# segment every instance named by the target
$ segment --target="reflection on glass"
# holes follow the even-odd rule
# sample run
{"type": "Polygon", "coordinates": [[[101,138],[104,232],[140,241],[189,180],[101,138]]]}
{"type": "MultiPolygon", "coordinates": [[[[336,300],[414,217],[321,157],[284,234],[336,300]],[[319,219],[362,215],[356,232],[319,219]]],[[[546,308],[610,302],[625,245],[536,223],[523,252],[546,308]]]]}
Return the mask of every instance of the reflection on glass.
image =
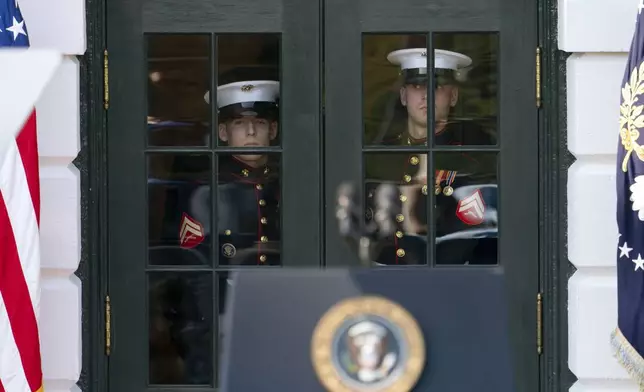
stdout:
{"type": "Polygon", "coordinates": [[[367,222],[373,220],[375,213],[375,199],[376,189],[382,184],[395,184],[399,190],[399,203],[395,217],[397,229],[392,237],[381,241],[376,263],[384,265],[392,265],[401,264],[405,265],[426,263],[427,235],[428,231],[427,222],[427,155],[416,153],[369,153],[364,155],[364,160],[366,177],[365,182],[365,217],[367,222]]]}
{"type": "Polygon", "coordinates": [[[492,33],[478,34],[434,34],[434,69],[432,73],[434,107],[433,124],[428,127],[428,98],[427,46],[425,36],[405,35],[364,35],[363,56],[365,144],[398,145],[427,145],[427,129],[432,129],[436,145],[496,145],[497,87],[496,63],[498,56],[497,34],[492,33]]]}
{"type": "Polygon", "coordinates": [[[443,70],[441,75],[436,78],[435,102],[436,114],[435,145],[493,145],[497,144],[498,90],[498,62],[499,56],[498,33],[437,33],[433,35],[434,44],[437,51],[435,59],[436,67],[441,63],[456,66],[443,70]]]}
{"type": "Polygon", "coordinates": [[[382,184],[395,184],[399,191],[399,201],[395,217],[397,229],[392,237],[381,241],[375,262],[382,265],[395,265],[426,264],[427,236],[434,235],[436,250],[436,264],[497,264],[498,212],[497,182],[496,177],[497,168],[496,153],[449,152],[445,153],[435,153],[434,164],[434,176],[427,176],[427,155],[420,153],[366,153],[364,159],[366,172],[365,189],[365,219],[367,223],[374,219],[376,189],[382,184]],[[433,225],[427,225],[429,192],[434,194],[435,212],[433,225]]]}
{"type": "Polygon", "coordinates": [[[149,314],[149,356],[150,360],[149,375],[149,384],[174,384],[207,385],[213,382],[212,332],[213,319],[212,315],[213,303],[212,274],[208,272],[150,272],[148,288],[149,314]]]}
{"type": "Polygon", "coordinates": [[[210,265],[211,243],[210,229],[211,205],[210,197],[211,181],[211,160],[209,155],[185,154],[158,154],[148,155],[148,222],[149,244],[149,262],[153,265],[210,265]]]}
{"type": "Polygon", "coordinates": [[[217,227],[219,238],[219,263],[227,265],[280,265],[280,179],[279,175],[280,161],[278,154],[245,153],[233,155],[220,155],[219,160],[217,181],[218,203],[217,207],[218,215],[217,227]]]}
{"type": "MultiPolygon", "coordinates": [[[[393,58],[388,58],[391,52],[401,49],[412,48],[427,48],[427,35],[402,35],[367,34],[363,36],[363,108],[365,132],[364,137],[364,144],[378,144],[397,145],[406,143],[408,139],[403,137],[407,127],[407,111],[401,100],[401,89],[405,86],[400,76],[400,67],[392,63],[393,58]]],[[[413,107],[415,113],[420,117],[425,117],[422,121],[426,123],[426,109],[418,105],[413,107]]],[[[424,129],[415,144],[424,144],[426,137],[426,132],[424,129]]],[[[416,59],[426,68],[426,58],[416,59]]],[[[421,92],[421,88],[415,87],[421,92]]]]}
{"type": "Polygon", "coordinates": [[[436,264],[484,265],[497,263],[498,243],[498,208],[497,153],[463,152],[448,153],[436,153],[434,160],[435,173],[433,181],[433,186],[436,197],[435,202],[435,226],[433,231],[436,249],[436,264]]]}
{"type": "Polygon", "coordinates": [[[239,35],[218,35],[218,77],[217,104],[219,120],[219,144],[230,147],[259,147],[279,145],[278,119],[279,111],[280,73],[279,69],[280,47],[279,36],[275,34],[243,34],[239,35]]]}
{"type": "Polygon", "coordinates": [[[211,83],[210,70],[210,35],[178,34],[146,34],[148,71],[148,107],[147,122],[148,144],[152,146],[207,146],[210,142],[210,107],[203,101],[204,92],[208,90],[211,83]]]}

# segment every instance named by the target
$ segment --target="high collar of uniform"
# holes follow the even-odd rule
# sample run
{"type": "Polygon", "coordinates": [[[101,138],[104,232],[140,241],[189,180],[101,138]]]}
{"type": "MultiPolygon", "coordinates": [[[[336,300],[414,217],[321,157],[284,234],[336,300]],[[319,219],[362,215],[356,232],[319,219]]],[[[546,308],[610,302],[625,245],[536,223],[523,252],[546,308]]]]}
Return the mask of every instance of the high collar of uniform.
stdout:
{"type": "Polygon", "coordinates": [[[273,170],[268,163],[264,165],[256,167],[251,166],[233,156],[221,163],[219,171],[222,175],[227,176],[228,175],[240,180],[245,180],[249,182],[255,182],[260,181],[272,174],[273,170]]]}
{"type": "Polygon", "coordinates": [[[403,139],[404,144],[411,145],[426,145],[427,139],[427,137],[421,138],[415,138],[408,134],[410,133],[405,133],[403,139]]]}

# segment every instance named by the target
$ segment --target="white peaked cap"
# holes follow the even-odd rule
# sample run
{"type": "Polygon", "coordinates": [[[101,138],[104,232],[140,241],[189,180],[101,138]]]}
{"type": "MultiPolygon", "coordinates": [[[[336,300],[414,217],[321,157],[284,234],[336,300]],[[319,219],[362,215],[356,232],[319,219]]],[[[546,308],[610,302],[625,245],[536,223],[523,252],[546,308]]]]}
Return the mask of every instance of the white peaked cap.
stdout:
{"type": "MultiPolygon", "coordinates": [[[[387,55],[387,60],[391,63],[400,66],[401,70],[420,68],[427,68],[427,48],[412,48],[393,51],[387,55]]],[[[440,49],[436,49],[434,56],[434,68],[441,69],[448,69],[458,71],[471,65],[472,59],[464,54],[440,49]]]]}
{"type": "Polygon", "coordinates": [[[384,337],[387,332],[385,328],[373,322],[369,321],[363,321],[353,326],[349,329],[348,334],[350,337],[354,337],[365,334],[369,333],[374,334],[380,337],[384,337]]]}
{"type": "MultiPolygon", "coordinates": [[[[271,102],[276,103],[279,97],[280,91],[280,85],[278,81],[260,80],[255,81],[244,81],[231,83],[217,87],[217,104],[219,108],[234,104],[245,102],[271,102]]],[[[204,96],[205,102],[210,103],[210,94],[208,91],[204,96]]]]}

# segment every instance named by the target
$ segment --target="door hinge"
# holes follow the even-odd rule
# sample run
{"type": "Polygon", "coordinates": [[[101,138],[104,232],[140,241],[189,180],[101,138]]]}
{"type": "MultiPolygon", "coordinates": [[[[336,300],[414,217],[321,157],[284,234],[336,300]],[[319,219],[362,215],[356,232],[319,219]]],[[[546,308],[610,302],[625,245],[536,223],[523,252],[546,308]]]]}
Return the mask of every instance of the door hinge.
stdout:
{"type": "Polygon", "coordinates": [[[105,352],[108,357],[111,353],[111,304],[109,295],[107,295],[105,299],[105,352]]]}
{"type": "Polygon", "coordinates": [[[543,350],[543,313],[542,294],[538,292],[537,297],[537,351],[538,355],[541,355],[543,350]]]}
{"type": "Polygon", "coordinates": [[[106,48],[104,51],[103,67],[104,69],[104,108],[106,111],[109,107],[109,101],[110,97],[109,92],[109,66],[108,51],[106,48]]]}
{"type": "Polygon", "coordinates": [[[535,69],[536,81],[536,103],[537,109],[541,107],[542,100],[541,95],[541,48],[537,46],[536,51],[535,69]]]}

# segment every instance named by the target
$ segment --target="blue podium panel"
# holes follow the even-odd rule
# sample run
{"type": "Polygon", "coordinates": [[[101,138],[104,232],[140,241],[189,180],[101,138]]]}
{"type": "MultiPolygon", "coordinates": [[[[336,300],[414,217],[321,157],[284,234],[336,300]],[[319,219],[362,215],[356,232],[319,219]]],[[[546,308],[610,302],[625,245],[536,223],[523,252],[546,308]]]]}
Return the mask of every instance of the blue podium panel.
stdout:
{"type": "Polygon", "coordinates": [[[483,391],[514,392],[508,325],[507,301],[501,267],[486,268],[385,269],[325,270],[284,269],[268,271],[243,271],[236,274],[231,288],[225,321],[220,390],[226,392],[267,391],[422,391],[455,392],[483,391]]]}

